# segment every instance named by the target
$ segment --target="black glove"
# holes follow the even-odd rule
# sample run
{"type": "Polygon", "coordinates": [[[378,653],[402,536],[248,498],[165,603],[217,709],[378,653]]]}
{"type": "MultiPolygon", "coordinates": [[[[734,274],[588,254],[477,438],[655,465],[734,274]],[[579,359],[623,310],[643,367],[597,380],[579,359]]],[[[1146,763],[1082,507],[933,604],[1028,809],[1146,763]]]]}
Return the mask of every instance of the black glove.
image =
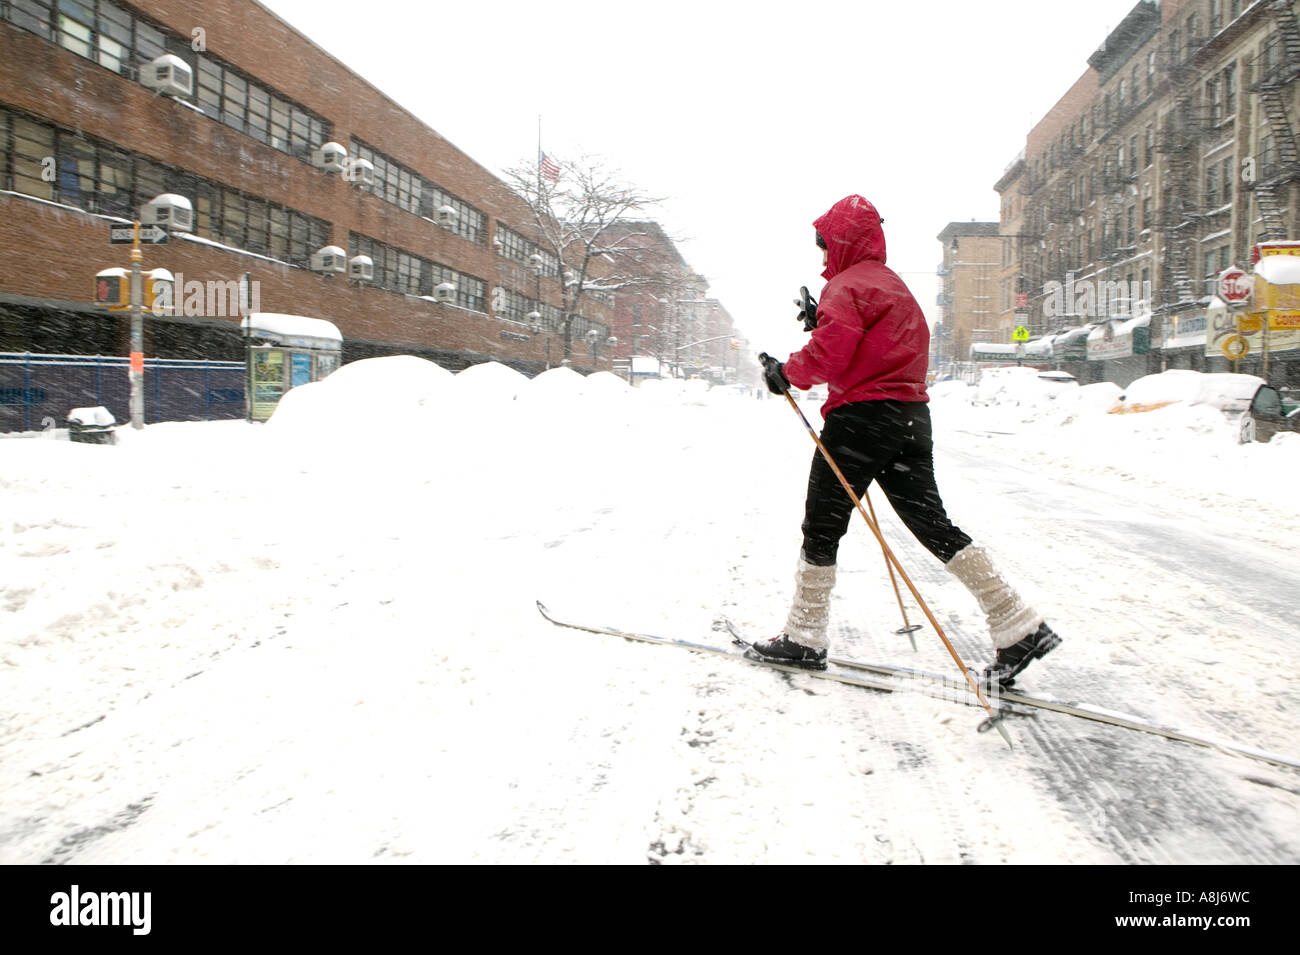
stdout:
{"type": "Polygon", "coordinates": [[[807,287],[800,287],[800,298],[793,301],[800,308],[796,318],[804,323],[804,330],[810,332],[816,328],[818,323],[817,310],[817,303],[810,295],[807,287]]]}
{"type": "Polygon", "coordinates": [[[760,353],[759,358],[764,367],[764,377],[765,383],[771,393],[778,395],[787,394],[790,384],[783,371],[783,364],[771,356],[765,353],[760,353]]]}

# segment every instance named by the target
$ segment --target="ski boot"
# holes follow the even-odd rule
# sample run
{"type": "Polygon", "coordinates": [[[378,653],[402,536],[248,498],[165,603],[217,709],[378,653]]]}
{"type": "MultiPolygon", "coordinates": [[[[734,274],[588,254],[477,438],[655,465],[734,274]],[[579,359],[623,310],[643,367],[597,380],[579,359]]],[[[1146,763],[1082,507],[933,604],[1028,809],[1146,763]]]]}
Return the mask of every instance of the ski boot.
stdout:
{"type": "Polygon", "coordinates": [[[777,637],[752,643],[743,655],[748,659],[761,662],[778,664],[819,671],[827,669],[827,650],[808,647],[792,641],[783,633],[777,637]]]}
{"type": "Polygon", "coordinates": [[[984,685],[991,690],[995,687],[1007,688],[1014,684],[1016,677],[1031,661],[1043,657],[1063,641],[1046,623],[1042,623],[1036,631],[1010,646],[997,651],[994,663],[985,669],[983,676],[984,685]]]}

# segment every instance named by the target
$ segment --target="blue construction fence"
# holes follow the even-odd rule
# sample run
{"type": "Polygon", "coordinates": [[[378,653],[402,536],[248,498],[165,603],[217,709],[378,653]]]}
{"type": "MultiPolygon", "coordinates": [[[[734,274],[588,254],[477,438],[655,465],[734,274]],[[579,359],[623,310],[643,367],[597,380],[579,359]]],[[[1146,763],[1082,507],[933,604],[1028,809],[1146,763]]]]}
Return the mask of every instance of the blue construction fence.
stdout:
{"type": "MultiPolygon", "coordinates": [[[[119,357],[20,353],[0,353],[0,432],[33,431],[66,426],[67,415],[73,408],[105,406],[121,424],[129,421],[129,358],[119,357]]],[[[245,417],[245,362],[146,358],[144,370],[144,422],[234,419],[245,417]]]]}

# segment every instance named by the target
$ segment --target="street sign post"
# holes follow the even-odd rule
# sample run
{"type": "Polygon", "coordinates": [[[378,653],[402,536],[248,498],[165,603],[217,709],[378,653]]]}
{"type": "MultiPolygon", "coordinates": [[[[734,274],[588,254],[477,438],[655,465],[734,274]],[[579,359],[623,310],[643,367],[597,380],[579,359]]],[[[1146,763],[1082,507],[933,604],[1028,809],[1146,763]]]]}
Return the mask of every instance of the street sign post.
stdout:
{"type": "MultiPolygon", "coordinates": [[[[158,226],[141,226],[139,230],[139,242],[147,244],[163,244],[167,243],[168,233],[164,229],[158,226]]],[[[135,226],[110,226],[110,244],[134,244],[135,238],[135,226]]]]}

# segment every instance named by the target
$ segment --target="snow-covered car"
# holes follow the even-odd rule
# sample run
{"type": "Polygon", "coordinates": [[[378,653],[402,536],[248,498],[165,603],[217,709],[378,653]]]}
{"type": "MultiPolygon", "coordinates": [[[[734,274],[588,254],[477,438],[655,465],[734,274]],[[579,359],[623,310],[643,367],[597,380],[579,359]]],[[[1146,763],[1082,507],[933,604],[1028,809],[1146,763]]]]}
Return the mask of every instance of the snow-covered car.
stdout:
{"type": "Polygon", "coordinates": [[[1229,373],[1204,373],[1181,369],[1172,369],[1161,373],[1140,378],[1129,385],[1110,412],[1120,414],[1148,412],[1178,403],[1214,407],[1236,425],[1238,443],[1266,442],[1279,432],[1297,430],[1300,425],[1300,414],[1285,415],[1280,392],[1258,376],[1229,373]]]}
{"type": "Polygon", "coordinates": [[[1042,370],[1027,366],[1009,366],[983,370],[980,376],[972,402],[976,405],[1039,405],[1045,400],[1054,400],[1064,391],[1078,388],[1077,379],[1071,374],[1060,371],[1042,370]]]}

